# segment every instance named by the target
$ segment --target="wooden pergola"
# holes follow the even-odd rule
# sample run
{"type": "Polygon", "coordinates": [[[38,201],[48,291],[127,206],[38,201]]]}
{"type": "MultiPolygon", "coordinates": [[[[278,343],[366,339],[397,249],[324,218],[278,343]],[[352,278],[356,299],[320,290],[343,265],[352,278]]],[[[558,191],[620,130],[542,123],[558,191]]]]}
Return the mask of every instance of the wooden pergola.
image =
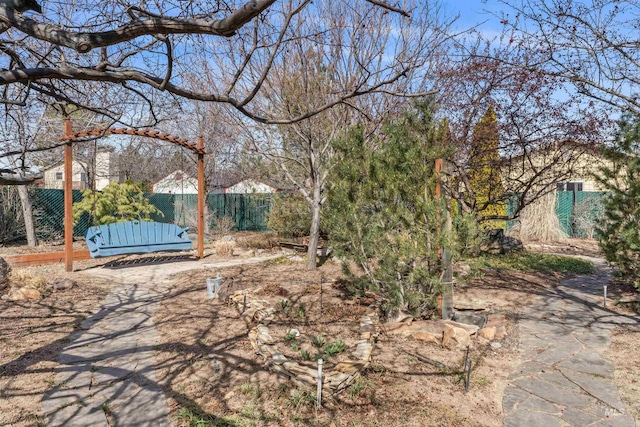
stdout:
{"type": "Polygon", "coordinates": [[[104,136],[113,135],[134,135],[166,141],[180,146],[197,154],[198,170],[197,226],[197,257],[202,260],[204,253],[204,208],[205,204],[204,193],[205,186],[204,169],[204,155],[208,153],[204,149],[204,141],[202,137],[198,138],[197,142],[191,142],[187,139],[150,129],[120,128],[111,127],[107,128],[98,128],[74,132],[71,121],[68,116],[64,124],[64,136],[59,139],[65,142],[64,157],[64,225],[65,267],[66,271],[73,271],[74,254],[73,249],[73,225],[72,206],[73,202],[72,191],[72,164],[73,160],[72,147],[73,143],[104,136]]]}

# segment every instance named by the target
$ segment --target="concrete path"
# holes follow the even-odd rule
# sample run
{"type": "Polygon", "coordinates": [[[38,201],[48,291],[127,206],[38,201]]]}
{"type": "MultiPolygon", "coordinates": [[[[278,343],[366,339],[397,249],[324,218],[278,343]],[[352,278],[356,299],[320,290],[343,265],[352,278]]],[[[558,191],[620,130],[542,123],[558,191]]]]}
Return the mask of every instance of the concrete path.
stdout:
{"type": "Polygon", "coordinates": [[[603,287],[609,280],[608,273],[602,267],[602,260],[591,259],[599,264],[597,273],[590,276],[580,276],[564,281],[561,286],[538,297],[533,304],[525,308],[519,326],[521,341],[521,363],[512,374],[503,398],[504,425],[508,427],[602,426],[623,427],[636,425],[634,418],[626,413],[625,406],[621,400],[613,380],[613,366],[601,355],[610,343],[610,331],[620,324],[640,324],[640,317],[624,316],[602,308],[603,296],[603,287]]]}
{"type": "MultiPolygon", "coordinates": [[[[156,427],[171,426],[166,401],[155,374],[156,362],[153,351],[158,339],[152,316],[170,283],[167,279],[169,275],[194,269],[215,268],[262,262],[276,256],[232,260],[215,263],[208,261],[193,261],[139,266],[113,269],[101,268],[90,269],[81,273],[112,280],[120,286],[107,296],[99,310],[84,321],[61,352],[54,386],[43,398],[42,407],[47,419],[47,426],[152,426],[156,427]]],[[[203,282],[203,294],[207,290],[203,282]]]]}

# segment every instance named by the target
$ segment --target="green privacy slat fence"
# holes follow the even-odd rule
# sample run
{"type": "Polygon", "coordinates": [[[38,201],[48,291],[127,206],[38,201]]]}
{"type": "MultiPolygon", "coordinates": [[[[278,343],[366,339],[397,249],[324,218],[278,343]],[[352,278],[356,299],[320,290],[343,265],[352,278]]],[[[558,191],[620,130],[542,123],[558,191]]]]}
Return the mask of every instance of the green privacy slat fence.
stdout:
{"type": "MultiPolygon", "coordinates": [[[[36,227],[40,239],[48,240],[61,238],[64,231],[64,194],[63,190],[49,189],[35,189],[30,192],[36,227]]],[[[74,227],[74,235],[84,235],[88,227],[92,225],[89,215],[85,213],[74,227]]],[[[82,192],[78,190],[73,190],[73,203],[82,200],[82,192]]]]}
{"type": "MultiPolygon", "coordinates": [[[[233,219],[235,231],[260,231],[267,230],[266,224],[271,202],[271,195],[266,194],[256,195],[232,194],[210,194],[207,199],[207,217],[210,229],[215,231],[217,218],[229,217],[233,219]]],[[[556,213],[563,229],[571,237],[594,237],[594,226],[597,219],[603,217],[602,204],[603,192],[577,192],[574,199],[574,192],[556,192],[556,213]]],[[[33,203],[34,217],[39,238],[45,240],[62,238],[64,213],[63,190],[45,189],[32,189],[30,193],[33,203]]],[[[195,228],[197,221],[197,195],[146,194],[146,198],[163,213],[151,215],[153,220],[195,228]]],[[[89,215],[85,215],[74,228],[74,235],[83,236],[87,228],[92,225],[89,215]]],[[[82,200],[82,193],[74,189],[73,194],[74,202],[82,200]]],[[[509,214],[515,210],[515,200],[506,207],[509,214]]],[[[516,221],[507,221],[507,230],[514,225],[516,221]]]]}
{"type": "Polygon", "coordinates": [[[573,236],[574,232],[574,228],[572,227],[573,217],[573,208],[574,192],[556,192],[556,214],[560,223],[562,229],[568,236],[573,236]]]}
{"type": "MultiPolygon", "coordinates": [[[[207,217],[211,231],[216,229],[215,219],[219,217],[231,217],[235,224],[234,231],[262,231],[267,230],[266,223],[271,201],[271,195],[218,194],[210,194],[206,200],[207,208],[207,217]]],[[[62,238],[64,229],[64,195],[63,190],[49,189],[33,189],[30,193],[32,200],[37,231],[39,239],[48,240],[62,238]]],[[[195,228],[197,223],[197,195],[152,194],[144,194],[150,201],[163,214],[153,214],[152,219],[159,222],[174,223],[183,227],[190,227],[195,228]]],[[[74,228],[74,236],[84,236],[87,228],[93,225],[89,216],[85,214],[74,228]]],[[[82,200],[82,192],[74,189],[73,194],[74,203],[82,200]]]]}
{"type": "MultiPolygon", "coordinates": [[[[234,194],[209,194],[206,201],[207,208],[206,217],[209,222],[210,229],[216,229],[216,218],[231,217],[235,224],[234,231],[263,231],[267,229],[266,224],[267,217],[270,209],[271,197],[266,194],[256,195],[234,194]]],[[[195,227],[197,223],[197,195],[193,194],[184,195],[154,194],[149,197],[152,203],[164,213],[164,218],[154,218],[154,220],[165,222],[172,222],[183,227],[195,227]]]]}
{"type": "MultiPolygon", "coordinates": [[[[603,213],[602,198],[607,194],[604,192],[575,192],[577,193],[557,191],[556,194],[556,213],[562,229],[568,236],[579,238],[588,238],[597,237],[595,234],[595,227],[599,219],[603,217],[603,213]]],[[[515,201],[509,203],[507,209],[508,213],[512,213],[516,209],[515,201]]],[[[514,225],[516,221],[508,221],[507,230],[514,225]]]]}

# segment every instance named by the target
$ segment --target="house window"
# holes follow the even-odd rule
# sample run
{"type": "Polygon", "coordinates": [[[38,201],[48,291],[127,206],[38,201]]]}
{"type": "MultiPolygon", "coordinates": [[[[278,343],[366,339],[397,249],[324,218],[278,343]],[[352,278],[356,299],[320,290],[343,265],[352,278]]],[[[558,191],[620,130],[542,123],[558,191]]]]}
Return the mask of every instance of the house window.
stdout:
{"type": "Polygon", "coordinates": [[[575,192],[579,192],[583,191],[583,182],[573,181],[568,181],[566,182],[559,182],[557,185],[557,191],[575,192]]]}
{"type": "Polygon", "coordinates": [[[55,175],[55,179],[58,180],[62,180],[63,178],[63,173],[61,172],[56,172],[55,175]]]}
{"type": "Polygon", "coordinates": [[[80,173],[80,181],[83,182],[87,182],[87,177],[86,173],[80,173]]]}

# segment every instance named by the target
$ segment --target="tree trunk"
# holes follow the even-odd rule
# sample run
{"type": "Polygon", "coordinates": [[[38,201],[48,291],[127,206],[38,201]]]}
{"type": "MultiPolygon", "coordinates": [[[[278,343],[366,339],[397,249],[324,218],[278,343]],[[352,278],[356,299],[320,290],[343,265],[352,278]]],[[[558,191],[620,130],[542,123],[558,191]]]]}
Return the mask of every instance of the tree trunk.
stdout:
{"type": "Polygon", "coordinates": [[[38,243],[36,233],[35,224],[33,218],[31,201],[28,194],[28,189],[26,185],[18,186],[18,192],[21,202],[26,233],[28,246],[35,247],[38,243]]]}
{"type": "Polygon", "coordinates": [[[308,247],[306,266],[308,270],[316,270],[316,261],[320,230],[321,208],[321,186],[319,180],[316,179],[313,185],[312,223],[310,229],[310,237],[308,247]]]}

